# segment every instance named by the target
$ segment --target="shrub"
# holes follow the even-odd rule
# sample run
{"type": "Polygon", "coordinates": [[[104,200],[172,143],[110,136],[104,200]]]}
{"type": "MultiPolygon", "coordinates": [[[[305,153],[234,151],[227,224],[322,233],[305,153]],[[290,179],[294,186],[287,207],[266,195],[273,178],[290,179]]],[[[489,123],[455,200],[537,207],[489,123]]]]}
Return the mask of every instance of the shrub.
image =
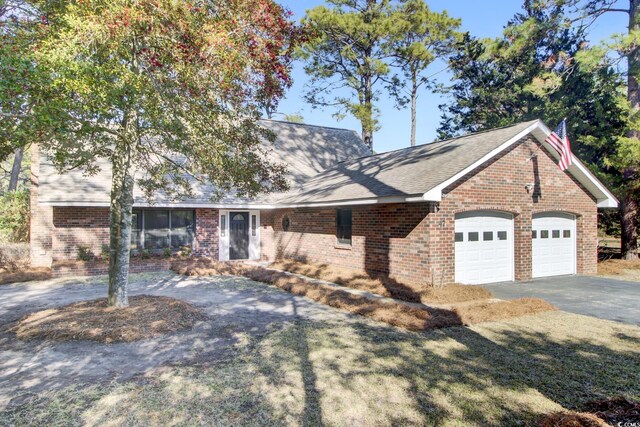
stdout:
{"type": "Polygon", "coordinates": [[[25,189],[13,191],[8,192],[0,196],[0,239],[9,242],[29,242],[29,191],[25,189]]]}
{"type": "Polygon", "coordinates": [[[94,257],[94,255],[91,250],[87,247],[83,246],[79,246],[78,249],[78,254],[77,256],[78,260],[85,261],[91,261],[94,257]]]}
{"type": "Polygon", "coordinates": [[[110,255],[110,249],[109,245],[105,244],[103,244],[101,248],[101,254],[100,256],[103,261],[109,261],[110,255]]]}
{"type": "Polygon", "coordinates": [[[170,258],[172,254],[172,252],[170,248],[164,248],[163,253],[164,258],[170,258]]]}
{"type": "Polygon", "coordinates": [[[143,249],[140,253],[141,260],[142,259],[149,259],[151,256],[151,254],[149,250],[147,249],[143,249]]]}

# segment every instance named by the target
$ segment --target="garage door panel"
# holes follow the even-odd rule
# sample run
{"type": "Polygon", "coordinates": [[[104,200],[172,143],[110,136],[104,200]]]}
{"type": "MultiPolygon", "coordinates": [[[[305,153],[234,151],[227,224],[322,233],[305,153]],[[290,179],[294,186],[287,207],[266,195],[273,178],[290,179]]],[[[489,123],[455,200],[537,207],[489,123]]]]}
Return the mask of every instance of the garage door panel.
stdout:
{"type": "Polygon", "coordinates": [[[475,284],[513,280],[513,219],[511,215],[497,212],[482,211],[456,215],[455,230],[457,237],[455,245],[456,281],[460,283],[475,284]]]}
{"type": "Polygon", "coordinates": [[[575,236],[576,236],[575,216],[561,213],[546,213],[534,215],[532,222],[532,277],[545,277],[557,275],[575,274],[576,246],[575,236]]]}

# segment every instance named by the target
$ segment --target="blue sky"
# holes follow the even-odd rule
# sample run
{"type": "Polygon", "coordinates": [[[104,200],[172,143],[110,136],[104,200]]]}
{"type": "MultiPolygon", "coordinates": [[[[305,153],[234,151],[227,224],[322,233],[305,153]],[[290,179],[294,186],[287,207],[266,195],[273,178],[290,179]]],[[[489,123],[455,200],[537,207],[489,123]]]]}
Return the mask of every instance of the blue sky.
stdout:
{"type": "MultiPolygon", "coordinates": [[[[461,29],[477,37],[495,37],[501,34],[503,27],[514,14],[521,10],[522,0],[427,0],[431,9],[439,11],[447,10],[449,15],[462,19],[461,29]]],[[[304,87],[308,79],[300,63],[295,63],[293,71],[294,84],[280,104],[278,111],[284,113],[292,113],[299,112],[304,118],[306,123],[320,125],[347,128],[360,132],[360,126],[358,121],[350,117],[338,121],[331,115],[336,111],[331,109],[313,109],[303,100],[304,87]]],[[[383,95],[377,104],[381,110],[380,121],[382,128],[374,134],[374,151],[382,152],[405,147],[410,145],[410,109],[398,110],[394,107],[394,102],[383,95]]],[[[418,122],[416,139],[418,144],[434,141],[441,114],[438,105],[444,103],[447,99],[424,90],[421,94],[418,104],[418,122]]],[[[595,42],[626,30],[628,15],[621,13],[609,13],[601,17],[590,29],[591,42],[595,42]]],[[[293,12],[297,21],[304,15],[306,10],[325,3],[321,0],[278,0],[293,12]]],[[[433,63],[430,72],[436,72],[444,68],[443,63],[433,63]]],[[[448,80],[447,71],[438,75],[445,84],[448,80]]],[[[619,0],[620,7],[628,6],[628,0],[619,0]]],[[[283,118],[277,115],[273,119],[283,118]]]]}

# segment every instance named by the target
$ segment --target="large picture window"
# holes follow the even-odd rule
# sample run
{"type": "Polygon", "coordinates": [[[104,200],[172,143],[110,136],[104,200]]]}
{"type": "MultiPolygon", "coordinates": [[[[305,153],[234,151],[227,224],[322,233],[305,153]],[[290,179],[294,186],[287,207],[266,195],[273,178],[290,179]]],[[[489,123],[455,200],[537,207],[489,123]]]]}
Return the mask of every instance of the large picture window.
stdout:
{"type": "Polygon", "coordinates": [[[352,209],[337,209],[336,211],[337,239],[338,243],[350,245],[352,242],[352,209]]]}
{"type": "Polygon", "coordinates": [[[155,250],[167,248],[177,249],[183,246],[190,246],[193,244],[195,231],[195,214],[193,210],[187,210],[177,209],[173,210],[159,209],[146,209],[144,210],[134,210],[133,213],[131,245],[131,249],[142,249],[155,250]]]}

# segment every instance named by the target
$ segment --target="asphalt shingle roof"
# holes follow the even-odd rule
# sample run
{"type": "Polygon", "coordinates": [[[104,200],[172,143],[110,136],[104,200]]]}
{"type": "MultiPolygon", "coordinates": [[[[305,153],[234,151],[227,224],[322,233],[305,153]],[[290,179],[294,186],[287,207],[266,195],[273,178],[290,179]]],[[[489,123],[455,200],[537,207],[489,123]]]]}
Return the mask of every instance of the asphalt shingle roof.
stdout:
{"type": "Polygon", "coordinates": [[[274,203],[292,204],[332,202],[393,196],[413,196],[422,195],[471,165],[536,122],[530,121],[510,126],[404,149],[364,157],[339,163],[323,171],[304,183],[301,189],[282,194],[272,195],[268,200],[274,203]]]}
{"type": "MultiPolygon", "coordinates": [[[[302,183],[326,169],[342,161],[369,155],[370,151],[363,143],[356,132],[349,130],[269,120],[262,120],[261,125],[276,133],[276,142],[271,146],[271,159],[287,166],[292,190],[299,190],[302,183]]],[[[60,175],[44,155],[40,163],[39,202],[62,205],[66,203],[83,204],[108,204],[111,185],[111,172],[109,162],[103,158],[98,161],[101,170],[94,176],[84,176],[81,171],[71,171],[60,175]]],[[[194,205],[211,203],[212,187],[193,182],[195,198],[174,202],[165,199],[161,193],[155,197],[155,203],[169,203],[194,205]]],[[[216,203],[243,204],[250,201],[229,195],[216,203]]],[[[136,204],[147,202],[140,190],[136,187],[134,194],[136,204]]]]}

